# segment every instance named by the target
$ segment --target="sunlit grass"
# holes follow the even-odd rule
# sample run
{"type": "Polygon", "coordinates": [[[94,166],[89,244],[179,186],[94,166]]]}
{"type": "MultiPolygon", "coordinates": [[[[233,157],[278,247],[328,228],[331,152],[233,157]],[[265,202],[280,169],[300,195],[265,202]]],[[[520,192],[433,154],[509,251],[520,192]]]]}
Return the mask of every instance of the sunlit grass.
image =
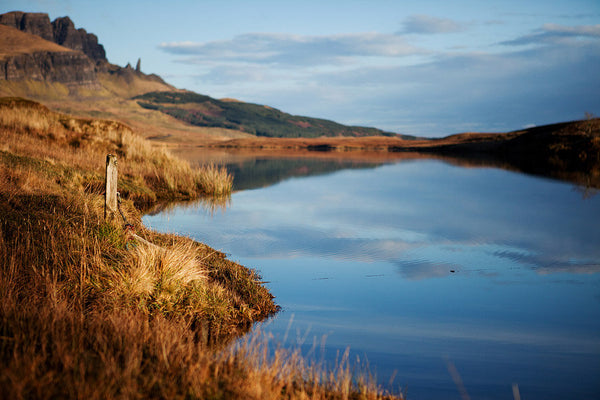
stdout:
{"type": "Polygon", "coordinates": [[[214,164],[209,164],[209,165],[201,167],[198,177],[199,184],[207,193],[216,197],[227,195],[231,193],[233,184],[233,176],[227,172],[227,169],[223,166],[218,166],[214,164]]]}
{"type": "Polygon", "coordinates": [[[0,398],[78,398],[95,399],[118,398],[370,399],[385,398],[377,389],[363,389],[361,381],[352,381],[349,369],[325,370],[305,369],[301,356],[280,351],[268,360],[261,344],[255,341],[240,347],[226,347],[227,340],[247,331],[253,324],[278,310],[258,273],[226,259],[224,254],[187,238],[153,232],[144,227],[136,204],[148,204],[160,200],[193,198],[206,193],[213,198],[226,193],[231,177],[222,169],[211,166],[199,171],[135,136],[127,126],[113,121],[79,119],[51,112],[44,107],[20,99],[0,100],[0,133],[3,139],[0,149],[0,398]],[[108,152],[118,155],[119,189],[123,195],[122,211],[136,233],[124,228],[121,220],[104,220],[102,186],[105,157],[108,152]]]}
{"type": "Polygon", "coordinates": [[[114,121],[79,119],[52,112],[39,104],[16,98],[5,99],[0,102],[0,127],[4,132],[1,150],[11,151],[26,156],[33,156],[59,164],[71,170],[82,169],[96,175],[96,181],[101,180],[103,175],[103,160],[109,152],[115,154],[119,157],[120,182],[123,186],[122,192],[126,196],[138,186],[146,190],[137,190],[138,201],[150,202],[157,199],[149,192],[155,192],[157,196],[175,199],[195,198],[202,195],[215,196],[226,196],[231,193],[233,179],[227,171],[211,165],[194,169],[185,161],[172,156],[164,147],[156,146],[132,132],[127,126],[114,121]]]}
{"type": "MultiPolygon", "coordinates": [[[[250,398],[335,399],[360,399],[369,400],[402,398],[402,395],[393,396],[386,390],[376,384],[376,379],[371,373],[368,365],[359,359],[351,360],[349,349],[338,355],[335,361],[329,364],[314,357],[315,349],[318,343],[313,343],[313,348],[309,351],[313,356],[303,355],[300,348],[287,349],[275,344],[271,336],[257,330],[247,338],[221,354],[228,364],[237,369],[239,374],[248,376],[239,385],[240,393],[234,393],[232,398],[240,398],[249,394],[250,398]]],[[[226,369],[223,374],[226,378],[230,371],[226,369]]]]}

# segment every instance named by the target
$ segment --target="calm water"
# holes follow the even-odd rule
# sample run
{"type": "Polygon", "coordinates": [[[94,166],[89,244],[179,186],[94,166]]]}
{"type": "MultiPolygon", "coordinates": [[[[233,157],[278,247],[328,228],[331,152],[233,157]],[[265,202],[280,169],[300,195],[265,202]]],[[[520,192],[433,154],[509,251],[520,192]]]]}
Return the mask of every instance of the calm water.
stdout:
{"type": "Polygon", "coordinates": [[[494,169],[457,168],[438,161],[417,161],[380,165],[330,165],[317,168],[319,175],[309,175],[317,160],[294,160],[275,163],[257,160],[249,164],[232,166],[245,181],[236,180],[236,186],[245,189],[234,193],[226,209],[209,211],[201,206],[183,206],[162,214],[145,217],[145,223],[152,228],[189,235],[229,254],[230,259],[259,270],[283,311],[263,326],[281,341],[289,329],[287,344],[304,343],[305,351],[325,336],[325,359],[335,358],[335,351],[349,346],[354,356],[366,359],[384,388],[395,373],[392,388],[405,390],[409,399],[461,399],[461,394],[450,371],[455,367],[471,399],[513,399],[512,385],[517,383],[522,399],[600,399],[600,195],[586,198],[573,185],[494,169]],[[281,181],[260,188],[249,181],[266,181],[253,175],[252,168],[268,175],[269,163],[281,181]]]}

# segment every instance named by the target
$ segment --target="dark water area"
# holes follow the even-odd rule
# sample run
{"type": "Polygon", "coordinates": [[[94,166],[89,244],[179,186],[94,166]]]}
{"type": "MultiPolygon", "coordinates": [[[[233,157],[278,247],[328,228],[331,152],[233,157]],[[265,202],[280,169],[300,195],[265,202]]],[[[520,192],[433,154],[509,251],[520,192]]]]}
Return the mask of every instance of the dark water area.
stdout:
{"type": "Polygon", "coordinates": [[[341,159],[331,160],[305,158],[289,159],[270,158],[266,159],[256,159],[252,158],[240,162],[227,164],[228,171],[234,176],[234,191],[253,189],[270,186],[287,179],[294,178],[328,174],[343,169],[363,169],[374,168],[383,164],[382,163],[372,162],[361,162],[341,159]]]}
{"type": "Polygon", "coordinates": [[[316,342],[317,356],[329,363],[348,347],[352,358],[366,361],[382,387],[404,390],[409,399],[461,399],[461,390],[474,399],[513,399],[513,385],[524,399],[600,399],[600,197],[567,183],[491,168],[463,168],[432,160],[386,163],[299,159],[283,160],[252,160],[228,166],[236,175],[236,191],[227,206],[217,210],[199,204],[178,206],[160,214],[144,217],[145,224],[155,229],[188,235],[228,254],[230,259],[259,271],[283,311],[258,327],[288,346],[299,346],[308,354],[316,342]]]}

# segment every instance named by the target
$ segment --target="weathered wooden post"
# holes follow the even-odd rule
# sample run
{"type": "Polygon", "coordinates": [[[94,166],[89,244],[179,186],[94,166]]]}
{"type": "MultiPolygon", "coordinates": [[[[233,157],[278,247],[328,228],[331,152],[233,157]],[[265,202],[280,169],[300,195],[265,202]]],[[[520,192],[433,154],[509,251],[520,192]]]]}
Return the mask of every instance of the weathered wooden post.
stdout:
{"type": "Polygon", "coordinates": [[[117,159],[115,155],[109,154],[106,159],[106,172],[105,205],[105,211],[104,215],[106,220],[110,219],[111,220],[116,217],[118,211],[117,194],[117,159]]]}

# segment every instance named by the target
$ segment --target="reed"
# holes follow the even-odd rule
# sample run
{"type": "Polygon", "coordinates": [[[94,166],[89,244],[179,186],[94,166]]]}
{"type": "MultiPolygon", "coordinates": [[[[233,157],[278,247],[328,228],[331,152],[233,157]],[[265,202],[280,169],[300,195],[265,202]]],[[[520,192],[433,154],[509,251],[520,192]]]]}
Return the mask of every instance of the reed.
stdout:
{"type": "Polygon", "coordinates": [[[198,175],[199,184],[207,193],[216,197],[220,197],[231,193],[233,182],[233,178],[231,174],[229,174],[224,166],[218,166],[214,164],[210,164],[202,167],[198,175]]]}
{"type": "MultiPolygon", "coordinates": [[[[349,349],[338,355],[338,359],[329,367],[325,362],[302,354],[300,349],[287,349],[273,345],[271,337],[258,330],[244,340],[230,347],[219,355],[222,363],[226,366],[224,371],[219,371],[227,380],[231,373],[231,369],[235,370],[237,375],[242,375],[245,379],[232,386],[240,391],[226,394],[224,398],[261,398],[322,399],[359,399],[363,400],[396,399],[403,397],[393,395],[375,384],[375,378],[370,374],[368,366],[358,360],[350,362],[349,349]]],[[[308,353],[314,353],[316,342],[308,353]]]]}

